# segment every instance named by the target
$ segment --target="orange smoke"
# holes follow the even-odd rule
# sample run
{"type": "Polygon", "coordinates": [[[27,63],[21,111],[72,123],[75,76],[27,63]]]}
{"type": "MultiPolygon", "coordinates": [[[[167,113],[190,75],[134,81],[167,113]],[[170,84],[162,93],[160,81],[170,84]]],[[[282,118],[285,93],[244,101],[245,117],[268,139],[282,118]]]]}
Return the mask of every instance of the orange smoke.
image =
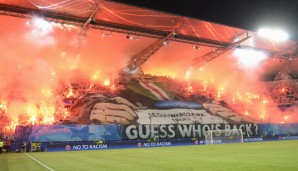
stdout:
{"type": "MultiPolygon", "coordinates": [[[[4,16],[0,16],[0,22],[4,23],[0,28],[0,74],[0,110],[7,115],[7,130],[13,129],[17,125],[51,124],[70,117],[70,113],[63,106],[63,98],[70,100],[77,97],[77,92],[71,88],[73,82],[81,82],[86,83],[87,90],[96,84],[104,85],[114,91],[118,73],[127,65],[130,58],[153,43],[155,39],[142,37],[137,41],[126,39],[126,35],[115,33],[108,37],[100,37],[100,31],[89,29],[86,35],[81,35],[79,27],[47,22],[40,20],[27,20],[4,16]]],[[[228,53],[202,66],[190,67],[194,59],[215,49],[208,47],[202,47],[198,50],[193,49],[192,45],[173,42],[168,46],[164,46],[142,66],[142,70],[147,74],[163,76],[181,83],[188,93],[200,93],[213,98],[218,101],[222,100],[229,104],[231,108],[240,114],[254,119],[259,122],[285,122],[292,122],[297,121],[292,112],[285,113],[278,110],[259,79],[260,73],[264,72],[261,66],[251,69],[241,67],[232,53],[228,53]]]]}

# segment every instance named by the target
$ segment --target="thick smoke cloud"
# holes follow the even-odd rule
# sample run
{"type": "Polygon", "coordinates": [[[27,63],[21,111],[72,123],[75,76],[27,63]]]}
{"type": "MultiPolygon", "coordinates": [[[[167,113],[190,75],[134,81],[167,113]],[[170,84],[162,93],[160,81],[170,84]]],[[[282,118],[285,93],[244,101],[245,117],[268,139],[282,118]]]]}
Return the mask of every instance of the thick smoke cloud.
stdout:
{"type": "Polygon", "coordinates": [[[125,67],[128,60],[128,56],[124,56],[122,51],[117,52],[118,49],[122,50],[131,51],[124,45],[115,44],[115,40],[118,42],[125,40],[125,36],[117,34],[111,39],[100,39],[100,32],[92,30],[83,35],[79,27],[54,23],[43,20],[44,19],[34,17],[26,20],[9,17],[1,16],[0,21],[7,24],[0,28],[0,49],[1,53],[0,62],[0,96],[1,104],[5,104],[7,108],[7,112],[12,120],[16,120],[20,114],[32,120],[38,119],[38,115],[42,113],[52,120],[58,105],[61,101],[58,96],[56,90],[62,87],[58,86],[66,85],[70,86],[71,81],[77,81],[81,79],[90,80],[102,85],[105,80],[113,78],[116,79],[120,70],[125,67]]]}
{"type": "MultiPolygon", "coordinates": [[[[89,79],[99,84],[103,84],[107,79],[111,82],[118,77],[118,73],[124,68],[131,57],[154,42],[155,39],[140,37],[140,40],[128,40],[124,34],[112,33],[112,37],[104,37],[100,36],[102,32],[97,30],[90,29],[83,36],[79,27],[47,22],[43,20],[36,18],[26,20],[2,16],[0,18],[1,23],[8,23],[0,27],[0,73],[0,97],[1,103],[5,103],[10,116],[13,120],[17,118],[20,113],[26,114],[30,117],[38,113],[46,113],[50,118],[56,110],[57,105],[61,100],[55,94],[60,85],[70,85],[71,82],[83,79],[89,79]]],[[[233,106],[233,98],[246,105],[239,107],[239,113],[245,113],[245,109],[249,110],[248,115],[258,120],[263,113],[266,120],[271,119],[277,122],[286,115],[293,116],[293,112],[287,113],[282,112],[267,104],[272,104],[272,100],[267,95],[259,79],[261,74],[266,72],[261,62],[252,69],[243,66],[231,51],[206,64],[201,66],[191,68],[192,60],[205,54],[213,50],[213,48],[207,47],[201,47],[195,50],[191,45],[173,42],[172,41],[170,46],[164,46],[145,63],[142,68],[145,73],[155,75],[163,75],[182,80],[187,82],[194,86],[195,82],[200,82],[208,87],[215,87],[216,95],[224,95],[228,98],[224,99],[235,108],[237,103],[233,106]],[[253,100],[262,101],[256,105],[253,100]],[[258,99],[251,98],[257,96],[258,99]]]]}

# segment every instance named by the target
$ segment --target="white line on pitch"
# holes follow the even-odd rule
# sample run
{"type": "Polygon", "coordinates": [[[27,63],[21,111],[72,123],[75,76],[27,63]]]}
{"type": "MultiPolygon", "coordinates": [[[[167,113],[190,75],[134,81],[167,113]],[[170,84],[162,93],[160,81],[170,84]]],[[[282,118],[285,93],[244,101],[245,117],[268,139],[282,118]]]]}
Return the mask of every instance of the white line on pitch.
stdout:
{"type": "Polygon", "coordinates": [[[25,153],[26,156],[27,154],[27,156],[41,165],[51,171],[55,171],[54,170],[44,164],[31,156],[30,155],[25,153]]]}

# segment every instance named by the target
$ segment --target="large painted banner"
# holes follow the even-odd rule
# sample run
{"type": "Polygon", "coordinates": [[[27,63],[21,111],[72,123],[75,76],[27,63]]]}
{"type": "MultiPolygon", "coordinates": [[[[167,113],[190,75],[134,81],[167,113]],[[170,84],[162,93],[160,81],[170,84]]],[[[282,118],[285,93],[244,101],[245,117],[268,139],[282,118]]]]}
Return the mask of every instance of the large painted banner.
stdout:
{"type": "Polygon", "coordinates": [[[72,118],[63,122],[65,123],[82,124],[120,124],[124,125],[141,124],[218,124],[222,123],[226,124],[231,123],[255,123],[246,116],[240,115],[228,108],[227,104],[223,102],[217,102],[204,96],[192,96],[179,92],[173,93],[166,83],[156,82],[149,82],[145,80],[133,79],[126,83],[124,88],[113,92],[105,91],[86,94],[78,98],[71,108],[72,118]]]}
{"type": "MultiPolygon", "coordinates": [[[[147,125],[50,125],[22,126],[18,126],[16,130],[15,142],[22,142],[26,141],[35,142],[51,142],[94,142],[98,141],[109,142],[113,141],[122,142],[127,140],[146,141],[155,137],[155,139],[159,141],[163,140],[168,141],[188,139],[194,138],[195,139],[204,140],[205,131],[218,130],[225,130],[224,134],[229,137],[238,136],[238,131],[228,131],[231,130],[236,130],[241,129],[243,133],[245,142],[255,142],[267,140],[287,140],[298,139],[298,124],[163,124],[157,125],[155,124],[151,125],[145,124],[147,125]]],[[[98,146],[94,146],[95,149],[98,146]]]]}
{"type": "Polygon", "coordinates": [[[203,125],[199,124],[172,124],[150,125],[82,125],[73,125],[39,125],[24,127],[18,127],[17,130],[15,140],[18,142],[26,141],[37,142],[69,141],[96,141],[100,140],[109,141],[134,140],[141,139],[148,139],[154,137],[160,139],[177,139],[182,138],[203,137],[205,132],[205,131],[216,130],[225,130],[242,129],[244,135],[257,135],[258,131],[258,124],[207,124],[203,125]]]}

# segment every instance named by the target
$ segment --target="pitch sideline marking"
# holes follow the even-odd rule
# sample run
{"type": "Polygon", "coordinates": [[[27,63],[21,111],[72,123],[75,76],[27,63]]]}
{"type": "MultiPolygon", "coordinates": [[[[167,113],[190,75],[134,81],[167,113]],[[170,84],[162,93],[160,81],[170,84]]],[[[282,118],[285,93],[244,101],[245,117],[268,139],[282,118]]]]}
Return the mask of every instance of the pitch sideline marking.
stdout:
{"type": "Polygon", "coordinates": [[[41,162],[34,158],[28,154],[25,153],[26,157],[27,156],[41,165],[51,171],[55,171],[49,167],[41,162]]]}

